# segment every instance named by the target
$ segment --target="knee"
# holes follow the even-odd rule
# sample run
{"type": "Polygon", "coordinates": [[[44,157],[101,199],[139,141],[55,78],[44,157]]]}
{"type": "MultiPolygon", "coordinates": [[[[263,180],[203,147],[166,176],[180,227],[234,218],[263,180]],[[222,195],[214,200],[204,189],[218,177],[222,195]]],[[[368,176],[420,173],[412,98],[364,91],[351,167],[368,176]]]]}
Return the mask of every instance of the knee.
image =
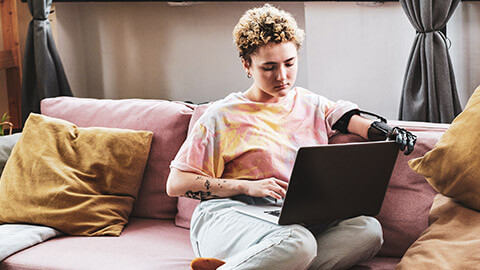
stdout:
{"type": "Polygon", "coordinates": [[[317,243],[315,238],[311,232],[303,226],[297,225],[292,226],[291,235],[292,242],[295,248],[293,249],[296,251],[291,254],[292,258],[301,258],[305,261],[307,265],[317,256],[317,243]]]}
{"type": "Polygon", "coordinates": [[[351,220],[357,224],[355,225],[362,227],[358,236],[361,240],[361,243],[367,247],[375,253],[379,251],[383,243],[383,235],[382,228],[380,222],[376,218],[372,217],[365,216],[361,216],[351,220]]]}

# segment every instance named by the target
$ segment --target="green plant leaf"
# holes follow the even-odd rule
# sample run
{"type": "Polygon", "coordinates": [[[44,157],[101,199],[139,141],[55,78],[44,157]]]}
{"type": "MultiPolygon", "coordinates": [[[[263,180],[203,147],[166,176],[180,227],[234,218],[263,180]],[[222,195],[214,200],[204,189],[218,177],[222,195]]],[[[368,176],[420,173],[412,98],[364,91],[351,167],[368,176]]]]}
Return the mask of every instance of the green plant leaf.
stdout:
{"type": "MultiPolygon", "coordinates": [[[[6,122],[7,121],[11,118],[8,114],[8,112],[5,112],[2,116],[0,120],[0,123],[6,122]]],[[[3,130],[4,130],[4,125],[0,124],[0,136],[4,136],[5,134],[3,130]]]]}

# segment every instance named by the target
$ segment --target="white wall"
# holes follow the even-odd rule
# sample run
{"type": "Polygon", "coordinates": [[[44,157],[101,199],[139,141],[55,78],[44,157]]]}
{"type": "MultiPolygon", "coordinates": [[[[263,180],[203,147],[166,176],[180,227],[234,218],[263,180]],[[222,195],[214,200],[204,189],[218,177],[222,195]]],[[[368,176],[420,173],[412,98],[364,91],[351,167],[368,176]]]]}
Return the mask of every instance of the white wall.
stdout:
{"type": "MultiPolygon", "coordinates": [[[[414,30],[404,13],[400,3],[396,2],[379,3],[331,2],[307,2],[305,11],[307,31],[308,78],[309,88],[333,99],[347,99],[355,102],[366,110],[375,111],[391,119],[397,119],[404,74],[415,34],[414,30]]],[[[460,2],[447,27],[447,35],[452,43],[450,52],[455,72],[458,93],[463,108],[476,87],[480,85],[480,2],[460,2]]]]}
{"type": "Polygon", "coordinates": [[[328,2],[307,2],[306,9],[308,71],[309,85],[311,89],[334,100],[340,99],[349,100],[356,103],[364,110],[376,112],[391,119],[397,118],[403,79],[407,60],[414,37],[415,32],[408,21],[399,3],[367,3],[361,4],[353,2],[338,3],[328,2]]]}
{"type": "MultiPolygon", "coordinates": [[[[231,32],[242,13],[250,7],[261,5],[261,2],[209,2],[186,7],[172,7],[163,2],[118,3],[57,3],[57,44],[73,91],[76,96],[106,98],[127,98],[131,97],[156,98],[202,102],[221,98],[233,91],[242,91],[249,87],[250,81],[245,76],[232,41],[231,32]]],[[[333,99],[346,99],[357,103],[365,110],[373,111],[392,119],[397,119],[404,72],[415,33],[398,2],[379,3],[333,2],[273,2],[294,14],[300,25],[307,30],[306,45],[302,52],[297,84],[333,99]]],[[[476,86],[480,84],[480,51],[479,46],[480,2],[462,2],[448,25],[448,35],[452,41],[451,54],[461,101],[463,106],[476,86]]]]}
{"type": "Polygon", "coordinates": [[[457,88],[463,109],[473,91],[480,85],[480,2],[461,2],[451,19],[447,27],[447,34],[452,43],[450,50],[451,57],[455,71],[456,80],[457,84],[457,88]]]}

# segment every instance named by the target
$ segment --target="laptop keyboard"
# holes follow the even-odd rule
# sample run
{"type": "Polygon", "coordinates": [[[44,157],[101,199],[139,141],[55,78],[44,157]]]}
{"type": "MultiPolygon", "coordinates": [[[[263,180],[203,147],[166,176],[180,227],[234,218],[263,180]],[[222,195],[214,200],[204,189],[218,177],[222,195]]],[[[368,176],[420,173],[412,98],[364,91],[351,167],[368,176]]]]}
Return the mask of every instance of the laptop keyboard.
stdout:
{"type": "Polygon", "coordinates": [[[274,210],[270,211],[265,211],[263,212],[274,216],[279,217],[280,215],[281,210],[274,210]]]}

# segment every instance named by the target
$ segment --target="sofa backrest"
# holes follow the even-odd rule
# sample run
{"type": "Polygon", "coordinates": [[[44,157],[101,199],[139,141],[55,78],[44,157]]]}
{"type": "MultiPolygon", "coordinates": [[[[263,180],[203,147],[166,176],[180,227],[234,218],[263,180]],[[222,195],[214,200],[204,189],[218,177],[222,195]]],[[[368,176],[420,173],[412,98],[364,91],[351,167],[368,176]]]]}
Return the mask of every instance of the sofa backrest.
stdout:
{"type": "Polygon", "coordinates": [[[131,215],[138,217],[166,219],[173,219],[177,211],[177,199],[168,197],[166,193],[166,180],[170,171],[169,166],[186,137],[188,126],[193,110],[192,106],[184,103],[161,100],[133,99],[124,99],[120,100],[62,97],[44,99],[41,103],[41,112],[46,115],[70,121],[80,127],[88,127],[95,126],[99,127],[122,128],[138,130],[148,130],[154,133],[149,156],[139,193],[131,215]]]}
{"type": "MultiPolygon", "coordinates": [[[[397,159],[382,207],[380,212],[376,217],[382,225],[384,240],[385,241],[378,255],[389,257],[401,257],[409,247],[421,234],[428,226],[428,215],[436,192],[428,183],[423,176],[417,174],[408,166],[407,162],[411,159],[423,156],[427,151],[431,150],[449,126],[448,124],[439,124],[419,122],[403,121],[388,121],[389,126],[398,126],[406,129],[414,133],[417,137],[417,141],[414,152],[407,156],[400,152],[397,159]]],[[[350,134],[337,134],[330,139],[330,143],[343,143],[357,141],[365,141],[361,137],[350,134]]]]}

